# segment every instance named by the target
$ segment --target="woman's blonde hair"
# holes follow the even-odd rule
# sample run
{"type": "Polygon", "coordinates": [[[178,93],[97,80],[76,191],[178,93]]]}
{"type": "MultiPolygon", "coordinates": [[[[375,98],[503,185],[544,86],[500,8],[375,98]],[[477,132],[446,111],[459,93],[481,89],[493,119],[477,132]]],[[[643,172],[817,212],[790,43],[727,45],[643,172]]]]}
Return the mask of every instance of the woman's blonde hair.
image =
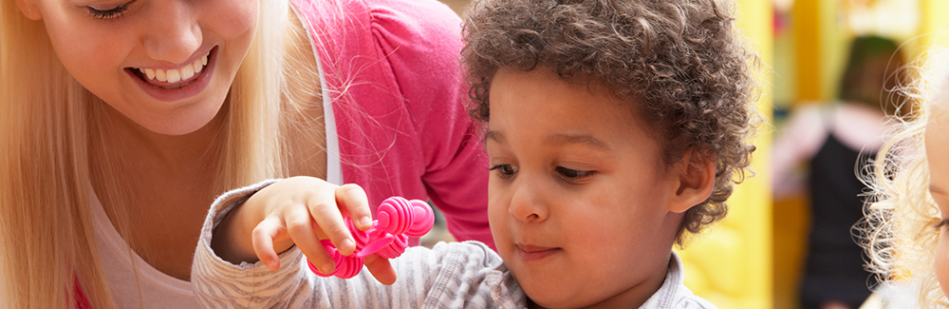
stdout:
{"type": "Polygon", "coordinates": [[[902,118],[893,117],[893,121],[897,122],[897,131],[878,153],[873,163],[873,172],[866,182],[871,189],[865,219],[856,227],[862,234],[865,248],[869,257],[867,268],[875,273],[884,284],[895,283],[907,284],[920,288],[916,307],[921,308],[947,307],[949,304],[937,281],[933,267],[939,230],[936,226],[940,221],[940,212],[929,192],[930,173],[924,145],[924,131],[932,104],[945,104],[949,79],[949,68],[944,58],[949,55],[948,50],[933,50],[914,68],[921,72],[920,78],[901,88],[908,94],[909,99],[918,103],[911,116],[902,118]]]}
{"type": "MultiPolygon", "coordinates": [[[[76,82],[65,69],[54,52],[43,23],[27,19],[19,10],[15,0],[3,0],[0,4],[0,275],[0,308],[73,308],[77,283],[95,308],[115,308],[96,253],[90,214],[91,182],[100,169],[107,170],[115,165],[107,156],[95,174],[90,167],[90,160],[104,152],[93,147],[107,132],[101,128],[105,104],[76,82]]],[[[255,38],[234,80],[228,100],[221,112],[226,113],[216,185],[219,190],[239,187],[284,174],[285,146],[278,142],[284,125],[280,120],[288,99],[288,78],[312,79],[316,72],[300,73],[300,67],[294,67],[294,74],[287,74],[283,49],[290,3],[286,0],[262,0],[255,38]]],[[[105,187],[113,201],[122,201],[121,184],[106,182],[105,187]]],[[[127,214],[115,214],[120,230],[127,214]]],[[[307,44],[306,55],[313,57],[307,44]]]]}

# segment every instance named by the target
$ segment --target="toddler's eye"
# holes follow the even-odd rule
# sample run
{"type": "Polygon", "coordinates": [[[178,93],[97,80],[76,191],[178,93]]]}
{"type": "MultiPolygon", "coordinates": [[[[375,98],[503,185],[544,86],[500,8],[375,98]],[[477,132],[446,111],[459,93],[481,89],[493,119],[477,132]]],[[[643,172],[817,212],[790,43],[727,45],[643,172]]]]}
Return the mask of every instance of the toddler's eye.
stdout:
{"type": "Polygon", "coordinates": [[[493,166],[488,170],[494,171],[492,170],[497,170],[499,175],[503,179],[508,179],[512,177],[516,174],[517,170],[514,166],[507,164],[501,164],[493,166]]]}
{"type": "Polygon", "coordinates": [[[104,10],[97,9],[90,6],[87,9],[92,17],[98,19],[113,19],[121,17],[128,9],[128,5],[135,1],[131,1],[129,2],[110,9],[104,10]]]}
{"type": "Polygon", "coordinates": [[[567,180],[574,182],[579,181],[587,177],[594,175],[595,171],[585,171],[575,170],[563,167],[557,166],[556,170],[559,174],[567,180]]]}

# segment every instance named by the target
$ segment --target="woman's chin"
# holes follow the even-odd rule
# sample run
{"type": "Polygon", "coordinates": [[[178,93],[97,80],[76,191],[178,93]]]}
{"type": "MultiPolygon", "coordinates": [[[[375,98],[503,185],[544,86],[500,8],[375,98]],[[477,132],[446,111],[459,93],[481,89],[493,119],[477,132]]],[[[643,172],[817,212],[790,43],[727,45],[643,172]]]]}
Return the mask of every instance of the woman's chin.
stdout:
{"type": "Polygon", "coordinates": [[[135,121],[138,125],[154,133],[171,136],[176,136],[187,135],[199,131],[215,121],[215,113],[200,113],[200,115],[191,114],[181,117],[172,117],[176,119],[150,119],[142,121],[135,121]]]}
{"type": "Polygon", "coordinates": [[[146,128],[153,132],[159,134],[171,136],[181,136],[190,134],[195,132],[199,130],[205,126],[201,125],[190,125],[188,126],[181,125],[177,126],[169,127],[146,128]]]}

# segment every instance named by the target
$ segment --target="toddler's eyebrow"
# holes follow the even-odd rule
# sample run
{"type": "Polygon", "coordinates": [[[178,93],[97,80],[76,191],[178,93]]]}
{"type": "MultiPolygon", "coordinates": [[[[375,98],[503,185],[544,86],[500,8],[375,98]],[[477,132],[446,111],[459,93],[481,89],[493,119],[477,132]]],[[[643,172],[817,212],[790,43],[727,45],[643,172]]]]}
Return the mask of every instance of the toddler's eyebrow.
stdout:
{"type": "Polygon", "coordinates": [[[486,132],[484,137],[484,141],[490,140],[494,140],[494,141],[502,144],[505,142],[505,138],[503,134],[497,131],[491,130],[486,132]]]}
{"type": "MultiPolygon", "coordinates": [[[[582,144],[608,151],[613,150],[604,142],[589,134],[576,134],[578,135],[560,133],[556,133],[547,136],[544,140],[545,143],[557,145],[574,144],[582,144]]],[[[506,142],[506,137],[501,133],[493,130],[485,132],[484,139],[485,141],[490,140],[494,140],[494,141],[502,144],[506,142]]]]}
{"type": "Polygon", "coordinates": [[[544,139],[545,143],[560,145],[569,144],[584,144],[596,148],[609,151],[613,149],[604,142],[589,134],[580,134],[576,135],[570,134],[557,133],[550,135],[544,139]]]}

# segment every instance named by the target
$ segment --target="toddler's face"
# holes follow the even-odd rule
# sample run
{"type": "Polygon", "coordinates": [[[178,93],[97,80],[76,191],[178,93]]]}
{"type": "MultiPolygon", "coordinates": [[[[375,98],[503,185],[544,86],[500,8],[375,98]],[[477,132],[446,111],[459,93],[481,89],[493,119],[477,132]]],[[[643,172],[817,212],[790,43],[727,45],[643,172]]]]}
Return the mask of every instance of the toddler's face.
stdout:
{"type": "Polygon", "coordinates": [[[42,19],[58,56],[71,75],[82,85],[125,116],[151,131],[167,134],[182,134],[194,131],[208,123],[221,107],[240,64],[253,38],[257,18],[258,0],[22,0],[29,5],[34,4],[41,16],[27,16],[42,19]]]}
{"type": "Polygon", "coordinates": [[[595,84],[565,82],[549,70],[539,68],[529,72],[502,69],[494,77],[490,91],[491,113],[485,142],[492,170],[489,183],[489,215],[491,228],[499,253],[529,297],[541,307],[624,307],[646,300],[664,281],[675,233],[682,216],[668,210],[669,199],[676,194],[677,178],[670,175],[662,158],[660,146],[634,114],[631,108],[595,84]]]}
{"type": "MultiPolygon", "coordinates": [[[[940,210],[943,220],[949,220],[949,157],[945,154],[949,153],[949,111],[944,107],[934,107],[930,119],[925,130],[925,140],[926,152],[930,173],[930,191],[940,210]]],[[[944,292],[949,296],[949,224],[942,224],[938,239],[935,266],[937,277],[944,292]]]]}

